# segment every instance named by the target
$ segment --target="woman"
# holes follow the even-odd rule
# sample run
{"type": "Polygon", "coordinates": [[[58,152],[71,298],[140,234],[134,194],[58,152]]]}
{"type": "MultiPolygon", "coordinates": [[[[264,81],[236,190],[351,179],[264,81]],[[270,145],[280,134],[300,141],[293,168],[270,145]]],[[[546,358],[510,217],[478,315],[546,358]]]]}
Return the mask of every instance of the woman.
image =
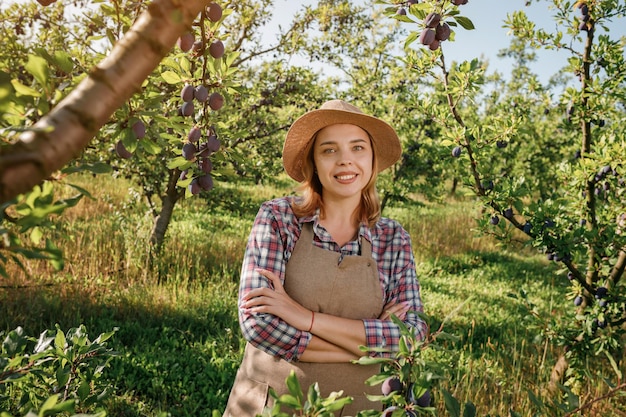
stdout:
{"type": "Polygon", "coordinates": [[[287,133],[283,151],[283,165],[288,175],[300,183],[301,197],[285,197],[265,202],[259,210],[250,235],[243,263],[239,295],[239,318],[242,331],[247,342],[243,360],[236,377],[224,416],[247,417],[262,413],[264,407],[270,405],[269,387],[281,394],[286,393],[285,378],[294,370],[305,392],[311,384],[318,382],[323,397],[340,390],[355,401],[343,409],[340,416],[356,415],[359,410],[379,409],[381,405],[366,399],[366,394],[379,394],[379,388],[366,385],[363,381],[379,371],[378,367],[352,363],[361,356],[374,353],[361,351],[360,346],[398,351],[399,329],[390,319],[392,313],[417,330],[417,334],[423,338],[428,327],[414,312],[423,310],[409,235],[396,221],[380,217],[380,204],[375,185],[378,173],[394,164],[401,155],[401,147],[395,130],[382,120],[364,114],[358,108],[340,100],[332,100],[296,120],[287,133]]]}

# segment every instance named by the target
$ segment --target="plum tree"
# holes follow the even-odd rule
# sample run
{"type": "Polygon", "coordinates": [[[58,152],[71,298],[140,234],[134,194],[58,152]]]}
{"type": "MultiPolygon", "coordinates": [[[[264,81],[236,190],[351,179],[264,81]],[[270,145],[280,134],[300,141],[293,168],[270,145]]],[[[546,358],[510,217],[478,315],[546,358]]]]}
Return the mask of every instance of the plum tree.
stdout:
{"type": "MultiPolygon", "coordinates": [[[[624,137],[623,105],[613,97],[606,97],[606,91],[624,91],[623,77],[626,72],[622,46],[605,30],[607,22],[626,12],[626,5],[579,0],[573,4],[553,1],[555,21],[562,26],[551,33],[536,28],[523,12],[512,13],[505,23],[515,38],[507,53],[517,61],[512,80],[500,83],[486,100],[476,99],[485,84],[485,67],[477,58],[448,67],[441,48],[431,52],[428,48],[410,49],[413,40],[424,44],[420,31],[428,24],[425,20],[430,13],[440,13],[442,22],[455,22],[467,29],[473,25],[458,16],[456,7],[468,3],[461,0],[453,0],[451,8],[444,2],[424,0],[419,10],[412,9],[415,31],[410,33],[405,45],[406,57],[411,67],[421,74],[434,74],[435,86],[426,98],[416,95],[415,107],[441,124],[442,146],[453,147],[453,155],[460,156],[460,145],[468,158],[464,158],[463,181],[484,204],[484,216],[480,221],[486,232],[507,241],[513,240],[513,232],[523,234],[528,243],[560,264],[562,277],[567,276],[578,307],[577,314],[564,321],[562,333],[552,339],[554,343],[573,345],[585,344],[603,346],[620,344],[626,320],[626,309],[614,309],[604,315],[605,327],[591,326],[594,293],[601,287],[609,288],[612,298],[624,305],[626,298],[623,276],[626,268],[626,241],[615,218],[623,212],[617,196],[623,194],[626,162],[619,137],[624,137]],[[564,83],[560,97],[553,98],[548,87],[540,86],[527,65],[528,59],[536,59],[530,50],[542,47],[551,50],[568,50],[571,56],[561,74],[568,74],[579,86],[564,83]],[[493,224],[493,216],[500,214],[508,221],[493,224]],[[494,178],[493,190],[484,186],[485,178],[494,178]],[[572,16],[578,8],[581,17],[572,16]]],[[[562,367],[570,363],[583,367],[594,354],[593,349],[574,349],[556,363],[550,389],[558,389],[559,378],[567,374],[568,383],[579,387],[588,374],[583,368],[566,372],[562,367]]],[[[400,19],[389,11],[390,18],[400,19]]],[[[607,355],[619,354],[615,349],[607,355]]]]}

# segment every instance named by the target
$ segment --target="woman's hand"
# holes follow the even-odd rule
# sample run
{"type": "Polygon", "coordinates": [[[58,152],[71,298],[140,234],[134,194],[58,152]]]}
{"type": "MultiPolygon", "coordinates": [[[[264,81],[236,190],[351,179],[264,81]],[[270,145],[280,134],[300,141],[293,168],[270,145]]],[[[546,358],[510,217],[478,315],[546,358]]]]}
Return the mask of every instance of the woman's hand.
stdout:
{"type": "Polygon", "coordinates": [[[268,270],[258,269],[257,272],[268,279],[270,283],[270,288],[256,288],[248,292],[242,299],[243,300],[242,307],[253,313],[267,313],[272,314],[280,318],[290,325],[302,331],[307,331],[311,323],[313,313],[295,301],[286,293],[279,277],[275,274],[268,270]]]}
{"type": "Polygon", "coordinates": [[[391,320],[392,314],[396,316],[401,320],[404,320],[408,311],[410,307],[408,302],[397,303],[393,300],[386,304],[383,309],[382,313],[379,315],[378,319],[383,320],[391,320]]]}

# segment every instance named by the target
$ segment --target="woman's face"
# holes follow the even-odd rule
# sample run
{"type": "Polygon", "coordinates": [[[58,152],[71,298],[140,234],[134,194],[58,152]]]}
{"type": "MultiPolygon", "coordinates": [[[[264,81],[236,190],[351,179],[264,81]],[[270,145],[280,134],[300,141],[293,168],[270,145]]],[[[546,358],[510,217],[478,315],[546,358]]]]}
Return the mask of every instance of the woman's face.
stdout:
{"type": "Polygon", "coordinates": [[[318,177],[323,188],[324,199],[335,198],[360,197],[362,191],[367,185],[372,175],[373,155],[372,145],[369,136],[366,131],[356,125],[346,124],[338,124],[325,127],[318,132],[313,148],[313,158],[318,177]]]}

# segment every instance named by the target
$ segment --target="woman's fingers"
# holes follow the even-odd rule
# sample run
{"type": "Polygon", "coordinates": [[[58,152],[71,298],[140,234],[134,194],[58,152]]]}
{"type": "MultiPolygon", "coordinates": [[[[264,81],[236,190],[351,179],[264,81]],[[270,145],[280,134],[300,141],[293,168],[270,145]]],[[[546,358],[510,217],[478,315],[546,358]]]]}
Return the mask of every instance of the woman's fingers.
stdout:
{"type": "Polygon", "coordinates": [[[267,278],[269,281],[274,290],[274,291],[283,292],[283,286],[279,276],[276,274],[270,271],[263,269],[257,269],[256,271],[261,275],[267,278]]]}
{"type": "Polygon", "coordinates": [[[395,304],[395,302],[391,302],[386,304],[383,311],[379,317],[379,319],[384,320],[390,320],[392,315],[397,316],[400,320],[404,320],[409,309],[409,302],[404,302],[395,304]]]}

